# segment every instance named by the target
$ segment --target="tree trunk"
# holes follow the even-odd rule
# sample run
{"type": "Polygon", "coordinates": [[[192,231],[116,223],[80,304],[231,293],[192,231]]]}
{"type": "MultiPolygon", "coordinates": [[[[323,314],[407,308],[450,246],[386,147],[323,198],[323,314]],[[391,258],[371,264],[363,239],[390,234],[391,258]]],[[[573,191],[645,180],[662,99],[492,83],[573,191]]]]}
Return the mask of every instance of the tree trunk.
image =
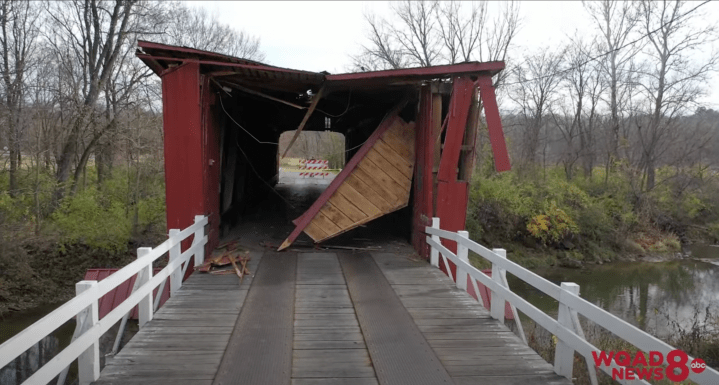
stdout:
{"type": "Polygon", "coordinates": [[[649,158],[646,163],[646,177],[647,175],[646,184],[646,191],[648,191],[652,190],[655,186],[655,172],[654,163],[653,159],[649,158]]]}
{"type": "Polygon", "coordinates": [[[102,130],[100,133],[96,133],[93,137],[91,141],[85,149],[82,154],[77,166],[75,170],[74,177],[71,190],[71,195],[75,195],[80,177],[84,171],[86,167],[90,155],[93,149],[102,135],[102,130]]]}

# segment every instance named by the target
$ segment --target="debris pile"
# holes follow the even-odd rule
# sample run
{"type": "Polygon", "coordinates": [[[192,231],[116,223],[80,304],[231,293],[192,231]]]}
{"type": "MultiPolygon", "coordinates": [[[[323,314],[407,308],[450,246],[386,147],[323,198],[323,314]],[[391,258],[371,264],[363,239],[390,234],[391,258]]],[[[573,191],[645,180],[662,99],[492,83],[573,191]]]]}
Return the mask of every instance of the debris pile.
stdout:
{"type": "Polygon", "coordinates": [[[236,241],[233,241],[217,247],[221,254],[208,260],[203,264],[194,268],[196,271],[218,275],[236,274],[240,279],[240,284],[246,274],[251,274],[246,264],[250,261],[249,250],[240,249],[236,241]]]}

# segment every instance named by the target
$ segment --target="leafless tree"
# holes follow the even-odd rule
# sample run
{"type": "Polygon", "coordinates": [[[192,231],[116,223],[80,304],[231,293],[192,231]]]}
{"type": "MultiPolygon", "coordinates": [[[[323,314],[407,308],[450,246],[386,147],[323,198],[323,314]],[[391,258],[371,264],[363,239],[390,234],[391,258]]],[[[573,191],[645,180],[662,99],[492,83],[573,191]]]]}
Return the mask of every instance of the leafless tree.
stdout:
{"type": "Polygon", "coordinates": [[[584,1],[585,7],[594,20],[600,32],[600,38],[603,43],[601,47],[607,53],[600,62],[606,78],[609,94],[608,106],[610,111],[610,133],[608,147],[608,168],[619,157],[619,146],[621,117],[621,109],[628,95],[622,93],[622,80],[626,78],[629,64],[642,46],[638,44],[631,44],[633,35],[636,31],[638,23],[638,8],[633,2],[615,0],[584,1]]]}
{"type": "Polygon", "coordinates": [[[25,128],[22,116],[24,104],[24,97],[27,90],[26,77],[32,69],[37,40],[39,34],[40,12],[39,4],[30,2],[19,2],[8,0],[1,0],[0,5],[0,48],[2,52],[2,60],[0,64],[0,71],[3,79],[5,108],[7,113],[4,120],[7,132],[10,162],[9,177],[9,194],[14,197],[17,193],[17,172],[22,162],[21,148],[20,143],[25,128]]]}
{"type": "Polygon", "coordinates": [[[488,2],[481,1],[468,3],[453,1],[440,3],[436,1],[423,2],[403,1],[392,6],[393,16],[389,19],[383,19],[371,14],[365,16],[369,29],[369,43],[363,46],[360,54],[353,56],[354,70],[369,70],[450,64],[465,61],[483,61],[506,60],[520,24],[518,3],[511,2],[498,5],[499,11],[492,18],[489,11],[488,2]]]}
{"type": "Polygon", "coordinates": [[[553,109],[556,101],[561,83],[561,73],[565,52],[545,49],[527,58],[522,65],[514,67],[508,92],[508,96],[518,107],[518,115],[523,123],[524,129],[521,141],[521,153],[520,168],[527,168],[536,163],[539,147],[546,143],[542,133],[546,123],[546,118],[554,113],[553,109]]]}
{"type": "Polygon", "coordinates": [[[717,31],[716,26],[696,22],[699,14],[690,12],[688,3],[680,1],[651,2],[643,0],[640,4],[641,28],[646,32],[650,43],[644,51],[649,58],[643,69],[643,78],[640,84],[644,104],[640,107],[643,115],[636,120],[637,131],[642,150],[640,167],[644,172],[646,178],[645,189],[650,191],[655,185],[655,171],[658,161],[682,133],[676,122],[678,117],[687,112],[688,107],[696,106],[697,99],[704,93],[709,74],[716,69],[719,61],[719,54],[713,52],[707,54],[705,60],[691,62],[688,54],[695,52],[717,40],[717,31]]]}
{"type": "Polygon", "coordinates": [[[118,58],[126,41],[133,14],[133,9],[137,4],[137,0],[118,0],[112,1],[90,0],[76,0],[71,2],[51,3],[49,13],[52,20],[52,26],[55,30],[53,45],[58,56],[64,59],[62,65],[71,87],[67,90],[72,93],[71,98],[77,102],[73,116],[70,120],[60,151],[57,156],[57,166],[56,177],[60,185],[56,195],[57,199],[61,198],[65,191],[64,183],[68,181],[74,164],[77,160],[78,150],[82,143],[82,132],[90,124],[99,99],[114,71],[118,58]]]}
{"type": "Polygon", "coordinates": [[[243,31],[234,29],[230,26],[219,22],[217,14],[209,14],[204,8],[192,8],[180,2],[173,2],[165,17],[171,21],[165,25],[163,40],[170,44],[223,53],[229,55],[257,61],[265,60],[265,55],[260,49],[260,38],[243,31]]]}

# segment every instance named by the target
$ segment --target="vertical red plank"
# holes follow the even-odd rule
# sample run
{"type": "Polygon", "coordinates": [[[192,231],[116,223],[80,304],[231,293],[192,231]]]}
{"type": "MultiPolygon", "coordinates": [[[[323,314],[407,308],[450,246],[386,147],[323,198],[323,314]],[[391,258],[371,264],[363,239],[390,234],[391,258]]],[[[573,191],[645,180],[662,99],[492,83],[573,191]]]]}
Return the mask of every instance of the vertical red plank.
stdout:
{"type": "Polygon", "coordinates": [[[448,120],[447,127],[438,174],[438,180],[442,181],[453,182],[457,180],[457,170],[459,159],[461,146],[463,141],[465,129],[472,99],[472,95],[475,87],[472,81],[466,77],[461,77],[454,80],[452,95],[448,111],[448,120]]]}
{"type": "MultiPolygon", "coordinates": [[[[204,211],[201,213],[208,216],[208,241],[205,251],[205,257],[209,258],[212,252],[219,242],[220,204],[219,200],[220,194],[219,190],[220,186],[220,129],[217,118],[216,99],[217,95],[213,92],[209,76],[203,76],[202,87],[203,152],[204,166],[204,211]]],[[[187,269],[189,275],[192,271],[192,266],[187,269]]],[[[195,265],[191,260],[191,265],[195,265]]]]}
{"type": "Polygon", "coordinates": [[[483,104],[488,127],[489,136],[492,147],[495,163],[495,167],[498,172],[508,171],[511,167],[499,113],[494,88],[492,84],[491,76],[480,76],[477,82],[480,89],[480,94],[483,104]]]}
{"type": "Polygon", "coordinates": [[[431,85],[424,85],[420,92],[419,116],[415,144],[415,165],[413,215],[412,245],[422,258],[429,258],[429,247],[426,242],[424,230],[426,226],[431,226],[431,219],[433,215],[433,205],[432,192],[433,176],[432,172],[434,156],[434,144],[432,140],[432,127],[433,105],[431,85]]]}
{"type": "MultiPolygon", "coordinates": [[[[447,127],[438,175],[438,179],[436,216],[440,218],[440,227],[445,230],[456,232],[465,229],[466,214],[468,193],[467,194],[468,184],[457,180],[459,158],[475,85],[468,77],[461,77],[454,80],[452,95],[449,107],[447,127]]],[[[456,254],[456,241],[442,240],[443,245],[456,254]]],[[[449,266],[454,278],[456,275],[456,266],[450,262],[449,266]]],[[[442,262],[440,268],[446,272],[442,262]]]]}
{"type": "MultiPolygon", "coordinates": [[[[164,149],[166,190],[167,229],[183,229],[193,224],[195,215],[204,213],[203,142],[202,137],[199,63],[186,63],[162,76],[164,149]]],[[[184,248],[188,246],[187,242],[183,242],[184,248]]]]}

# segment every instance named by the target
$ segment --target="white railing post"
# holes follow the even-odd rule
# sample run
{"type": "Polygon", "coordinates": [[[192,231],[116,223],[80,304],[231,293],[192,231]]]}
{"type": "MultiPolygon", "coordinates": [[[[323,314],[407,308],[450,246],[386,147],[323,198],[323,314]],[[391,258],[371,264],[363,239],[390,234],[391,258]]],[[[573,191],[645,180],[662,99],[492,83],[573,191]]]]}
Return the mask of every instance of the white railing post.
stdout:
{"type": "MultiPolygon", "coordinates": [[[[554,370],[557,374],[565,377],[571,380],[572,378],[574,355],[574,350],[558,337],[555,351],[554,370]]],[[[562,325],[574,331],[573,321],[571,315],[570,308],[562,302],[567,295],[579,296],[579,286],[574,283],[562,282],[560,287],[558,317],[558,322],[562,325]]]]}
{"type": "MultiPolygon", "coordinates": [[[[99,379],[100,373],[99,341],[95,339],[94,343],[78,356],[78,377],[80,385],[84,385],[89,384],[99,379]]],[[[95,298],[91,305],[81,311],[77,315],[76,321],[80,325],[78,337],[85,333],[90,329],[99,321],[98,298],[95,298]]],[[[95,290],[97,287],[97,281],[81,281],[76,284],[76,296],[88,290],[95,290]]]]}
{"type": "MultiPolygon", "coordinates": [[[[491,307],[490,311],[492,318],[496,319],[503,323],[504,322],[505,308],[505,299],[499,292],[491,291],[491,307]]],[[[496,282],[499,286],[504,286],[502,278],[504,271],[497,264],[492,264],[492,280],[496,282]]],[[[493,249],[492,251],[500,257],[506,259],[506,249],[493,249]]]]}
{"type": "MultiPolygon", "coordinates": [[[[431,265],[437,268],[439,267],[439,251],[435,248],[431,246],[431,250],[430,261],[431,265]]],[[[436,217],[432,217],[432,227],[440,230],[440,218],[436,217]]],[[[432,240],[440,244],[440,237],[437,235],[432,235],[432,240]]]]}
{"type": "MultiPolygon", "coordinates": [[[[459,289],[466,291],[467,289],[467,279],[468,273],[457,264],[456,277],[456,284],[459,289]]],[[[457,255],[459,259],[469,264],[468,253],[468,248],[462,242],[458,241],[457,244],[457,255]]],[[[463,238],[468,239],[469,235],[467,231],[458,231],[458,235],[463,238]]]]}
{"type": "MultiPolygon", "coordinates": [[[[204,263],[205,255],[205,249],[201,248],[198,252],[195,253],[194,266],[199,266],[204,263]]],[[[205,230],[204,225],[195,231],[194,235],[193,244],[201,242],[205,235],[205,230]]],[[[206,218],[202,215],[196,215],[194,220],[196,224],[206,218]]]]}
{"type": "MultiPolygon", "coordinates": [[[[148,322],[152,320],[153,316],[153,305],[152,290],[146,297],[142,298],[138,304],[138,309],[139,327],[141,328],[148,322]]],[[[135,287],[140,288],[150,280],[153,274],[152,263],[150,263],[142,268],[137,275],[136,281],[140,283],[135,287]]],[[[152,251],[152,248],[146,247],[142,247],[137,249],[138,260],[152,251]]],[[[161,296],[161,293],[157,294],[161,296]]]]}
{"type": "MultiPolygon", "coordinates": [[[[169,252],[169,261],[173,261],[179,258],[181,254],[181,239],[175,239],[180,235],[181,230],[177,229],[169,229],[169,237],[172,243],[174,244],[171,248],[169,252]]],[[[180,289],[182,282],[182,272],[183,270],[180,266],[179,268],[171,272],[170,279],[170,295],[174,296],[176,292],[180,289]]],[[[158,298],[162,297],[162,292],[158,292],[158,298]]],[[[164,289],[164,285],[162,285],[160,289],[164,289]]],[[[159,305],[159,299],[155,300],[159,305]]]]}

